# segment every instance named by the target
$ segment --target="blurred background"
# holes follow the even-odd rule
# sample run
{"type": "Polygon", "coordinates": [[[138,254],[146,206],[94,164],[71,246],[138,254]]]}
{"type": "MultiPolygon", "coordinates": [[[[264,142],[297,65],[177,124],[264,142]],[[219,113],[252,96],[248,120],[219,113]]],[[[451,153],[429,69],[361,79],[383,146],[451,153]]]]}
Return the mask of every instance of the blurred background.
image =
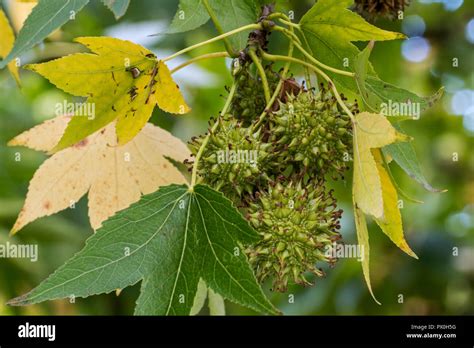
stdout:
{"type": "MultiPolygon", "coordinates": [[[[419,0],[412,2],[405,12],[403,20],[377,20],[374,24],[385,29],[400,31],[408,36],[409,40],[377,43],[371,59],[380,77],[384,80],[423,95],[431,95],[444,85],[447,91],[438,105],[424,113],[418,122],[405,123],[405,131],[415,138],[414,144],[426,177],[434,187],[449,190],[438,194],[427,192],[395,165],[391,166],[398,183],[404,190],[425,204],[405,203],[402,212],[407,240],[420,259],[416,260],[401,252],[374,224],[370,225],[372,287],[382,306],[377,305],[370,296],[363,279],[360,263],[355,259],[342,259],[310,288],[291,287],[286,294],[269,293],[270,298],[285,314],[339,315],[474,314],[474,7],[474,0],[419,0]]],[[[18,88],[6,69],[0,75],[0,243],[39,244],[39,258],[37,262],[21,259],[0,259],[0,314],[65,314],[69,315],[92,314],[123,315],[132,314],[139,286],[124,289],[119,297],[113,294],[77,299],[73,305],[65,300],[24,307],[7,307],[5,302],[30,290],[83,247],[85,239],[93,233],[87,218],[87,202],[84,197],[75,208],[35,221],[11,239],[8,233],[21,208],[31,177],[47,156],[28,149],[6,147],[8,140],[37,124],[54,116],[54,105],[74,98],[57,89],[41,76],[21,70],[22,88],[18,88]]],[[[23,64],[43,61],[83,50],[82,46],[71,43],[73,38],[81,36],[111,36],[130,40],[153,50],[159,58],[217,34],[210,23],[196,30],[181,34],[148,36],[165,31],[176,11],[178,0],[132,0],[126,15],[118,21],[99,1],[92,1],[71,21],[22,58],[23,64]]],[[[192,136],[205,132],[209,117],[217,115],[223,104],[224,85],[230,85],[229,61],[219,58],[192,65],[178,72],[175,77],[193,110],[189,115],[176,117],[165,114],[156,108],[151,121],[186,141],[192,136]]],[[[344,210],[342,232],[345,243],[357,243],[351,205],[350,182],[339,181],[335,187],[340,206],[344,210]]],[[[17,32],[34,4],[11,1],[2,2],[17,32]]],[[[169,63],[172,67],[202,53],[224,50],[221,42],[198,49],[169,63]]],[[[288,1],[288,9],[294,10],[296,22],[315,1],[288,1]]],[[[275,33],[270,44],[274,52],[284,52],[287,42],[275,33]]],[[[228,303],[227,314],[256,314],[241,307],[228,303]]]]}

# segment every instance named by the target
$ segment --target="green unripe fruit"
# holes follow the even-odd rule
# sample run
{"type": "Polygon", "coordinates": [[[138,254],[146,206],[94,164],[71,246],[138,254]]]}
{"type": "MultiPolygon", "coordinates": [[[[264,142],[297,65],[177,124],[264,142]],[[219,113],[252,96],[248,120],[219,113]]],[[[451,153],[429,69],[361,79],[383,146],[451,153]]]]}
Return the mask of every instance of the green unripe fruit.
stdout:
{"type": "MultiPolygon", "coordinates": [[[[237,85],[236,89],[236,93],[231,104],[230,113],[242,121],[244,126],[248,126],[254,120],[264,111],[266,104],[262,83],[258,74],[250,72],[248,65],[244,65],[239,71],[235,81],[237,85]]],[[[266,66],[265,70],[269,86],[272,91],[275,89],[279,81],[279,75],[272,71],[271,66],[266,66]]]]}
{"type": "Polygon", "coordinates": [[[325,254],[325,250],[335,241],[340,238],[338,231],[340,227],[339,221],[342,211],[336,209],[336,203],[331,192],[326,193],[323,180],[304,182],[297,179],[290,179],[281,184],[272,184],[264,191],[260,191],[254,201],[250,202],[247,212],[247,218],[262,237],[258,243],[246,249],[249,259],[255,270],[257,278],[262,281],[268,278],[273,278],[273,289],[279,291],[286,291],[288,284],[292,282],[303,285],[310,285],[305,276],[306,271],[321,277],[322,271],[316,268],[316,262],[327,262],[332,264],[335,260],[325,254]]]}
{"type": "MultiPolygon", "coordinates": [[[[262,143],[259,138],[260,132],[252,132],[251,128],[242,127],[242,123],[228,115],[219,119],[217,128],[210,136],[207,145],[204,149],[199,164],[198,173],[203,179],[204,183],[222,192],[239,206],[243,194],[252,194],[257,185],[266,181],[268,168],[270,162],[270,144],[262,143]]],[[[191,152],[196,155],[205,137],[195,138],[190,144],[191,152]]]]}
{"type": "Polygon", "coordinates": [[[406,6],[408,6],[410,1],[408,0],[355,0],[355,10],[366,18],[370,20],[374,20],[378,17],[383,17],[388,18],[392,20],[398,18],[400,14],[404,12],[406,6]]]}
{"type": "MultiPolygon", "coordinates": [[[[289,95],[286,103],[280,103],[280,109],[271,116],[270,123],[270,131],[275,153],[281,163],[288,163],[295,162],[300,171],[313,175],[321,176],[327,173],[342,173],[347,167],[347,163],[352,152],[352,130],[349,116],[340,108],[331,92],[322,87],[316,94],[310,91],[300,93],[296,96],[289,95]]],[[[356,105],[347,105],[356,113],[356,105]]]]}

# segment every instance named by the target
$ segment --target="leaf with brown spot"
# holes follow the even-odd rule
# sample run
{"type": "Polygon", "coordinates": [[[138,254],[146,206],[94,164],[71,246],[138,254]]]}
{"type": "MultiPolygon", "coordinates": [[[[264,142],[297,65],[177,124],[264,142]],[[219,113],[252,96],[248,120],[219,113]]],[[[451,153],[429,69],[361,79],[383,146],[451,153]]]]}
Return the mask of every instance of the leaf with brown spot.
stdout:
{"type": "Polygon", "coordinates": [[[48,79],[51,83],[66,92],[79,97],[87,97],[87,110],[77,107],[75,114],[64,133],[57,141],[56,146],[50,151],[58,151],[75,144],[111,123],[115,121],[117,138],[120,145],[125,144],[133,139],[149,120],[156,105],[166,112],[177,114],[187,113],[190,109],[187,105],[181,93],[172,79],[171,74],[165,63],[157,59],[152,52],[141,46],[128,41],[107,37],[82,37],[75,40],[89,49],[93,53],[77,53],[44,63],[27,65],[27,69],[34,71],[48,79]],[[140,74],[134,73],[138,69],[140,74]]]}
{"type": "MultiPolygon", "coordinates": [[[[96,132],[76,145],[56,153],[44,162],[31,179],[25,203],[12,229],[13,234],[29,223],[40,217],[47,216],[68,208],[88,192],[89,218],[94,230],[100,227],[101,223],[116,212],[125,208],[145,194],[153,192],[163,185],[174,183],[185,183],[185,177],[172,165],[163,166],[169,162],[164,156],[183,163],[190,155],[186,145],[166,131],[149,123],[142,129],[134,139],[122,146],[117,145],[114,122],[103,129],[96,132]]],[[[49,152],[61,137],[71,119],[67,116],[61,116],[45,122],[19,135],[9,142],[9,146],[24,146],[40,151],[49,152]]]]}

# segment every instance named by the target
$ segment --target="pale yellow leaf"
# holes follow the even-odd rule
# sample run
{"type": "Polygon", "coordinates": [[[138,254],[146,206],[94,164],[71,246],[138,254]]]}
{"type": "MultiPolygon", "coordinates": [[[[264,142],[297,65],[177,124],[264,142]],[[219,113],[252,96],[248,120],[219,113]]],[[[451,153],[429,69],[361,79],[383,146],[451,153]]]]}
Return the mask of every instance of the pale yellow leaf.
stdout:
{"type": "Polygon", "coordinates": [[[356,228],[359,246],[363,248],[362,267],[364,277],[369,291],[372,297],[377,304],[381,304],[376,298],[374,294],[371,286],[370,273],[370,256],[369,237],[368,233],[367,224],[364,213],[358,208],[354,201],[354,211],[356,228]]]}
{"type": "Polygon", "coordinates": [[[215,316],[224,316],[226,315],[224,298],[219,294],[215,292],[210,288],[208,290],[208,303],[210,315],[215,316]]]}
{"type": "Polygon", "coordinates": [[[205,282],[202,278],[200,278],[198,284],[196,293],[194,298],[193,305],[190,312],[190,315],[193,316],[197,315],[202,309],[205,303],[207,296],[208,292],[208,288],[205,282]]]}
{"type": "MultiPolygon", "coordinates": [[[[15,39],[14,33],[6,16],[3,10],[0,7],[0,58],[6,57],[11,50],[13,46],[15,39]]],[[[19,75],[18,68],[15,61],[11,61],[8,65],[8,68],[11,74],[14,78],[19,85],[20,81],[19,75]]]]}
{"type": "Polygon", "coordinates": [[[32,10],[37,4],[37,0],[25,1],[10,1],[8,11],[9,12],[13,28],[15,29],[15,32],[19,32],[23,25],[26,19],[32,11],[32,10]]]}
{"type": "Polygon", "coordinates": [[[382,218],[384,213],[381,181],[371,149],[379,148],[398,141],[408,141],[410,138],[398,132],[383,115],[365,112],[355,115],[355,123],[353,131],[354,135],[354,160],[353,183],[353,192],[354,200],[357,205],[364,213],[369,214],[376,218],[382,218]]]}
{"type": "MultiPolygon", "coordinates": [[[[89,217],[93,229],[99,228],[104,220],[138,200],[142,194],[153,192],[161,186],[172,183],[185,183],[185,178],[164,156],[181,162],[191,156],[186,145],[165,130],[148,123],[133,140],[123,146],[118,146],[115,134],[115,122],[106,127],[73,146],[56,153],[42,164],[31,179],[25,203],[12,230],[13,234],[27,224],[42,216],[47,216],[68,208],[89,191],[89,217]]],[[[61,116],[33,128],[14,138],[8,145],[15,146],[24,146],[43,151],[49,151],[60,138],[71,118],[66,116],[61,116]]]]}
{"type": "Polygon", "coordinates": [[[375,219],[375,220],[382,230],[392,241],[396,245],[407,254],[418,259],[417,255],[412,250],[407,243],[404,236],[401,215],[398,203],[398,197],[396,189],[392,183],[389,175],[383,165],[382,155],[378,149],[372,151],[375,158],[379,175],[381,179],[384,212],[383,218],[375,219]]]}

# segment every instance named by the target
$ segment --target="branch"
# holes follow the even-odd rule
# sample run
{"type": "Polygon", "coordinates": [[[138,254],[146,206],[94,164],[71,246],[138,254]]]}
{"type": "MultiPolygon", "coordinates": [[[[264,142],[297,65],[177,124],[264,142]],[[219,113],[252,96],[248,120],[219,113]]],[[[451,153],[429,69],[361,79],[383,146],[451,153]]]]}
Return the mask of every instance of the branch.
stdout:
{"type": "Polygon", "coordinates": [[[168,61],[177,57],[178,56],[188,52],[192,50],[214,42],[221,40],[225,38],[236,34],[243,31],[248,30],[262,29],[261,24],[249,24],[220,35],[205,41],[196,44],[183,49],[161,60],[164,62],[168,61]]]}
{"type": "Polygon", "coordinates": [[[248,53],[256,67],[258,71],[260,77],[262,81],[262,85],[264,90],[264,94],[266,103],[270,103],[270,91],[265,71],[262,65],[261,64],[260,60],[256,54],[254,49],[250,49],[248,53]]]}
{"type": "Polygon", "coordinates": [[[172,74],[185,67],[198,61],[213,58],[225,57],[229,57],[229,56],[228,52],[213,52],[215,53],[204,54],[197,57],[191,59],[179,65],[173,69],[171,71],[171,75],[172,74]]]}

